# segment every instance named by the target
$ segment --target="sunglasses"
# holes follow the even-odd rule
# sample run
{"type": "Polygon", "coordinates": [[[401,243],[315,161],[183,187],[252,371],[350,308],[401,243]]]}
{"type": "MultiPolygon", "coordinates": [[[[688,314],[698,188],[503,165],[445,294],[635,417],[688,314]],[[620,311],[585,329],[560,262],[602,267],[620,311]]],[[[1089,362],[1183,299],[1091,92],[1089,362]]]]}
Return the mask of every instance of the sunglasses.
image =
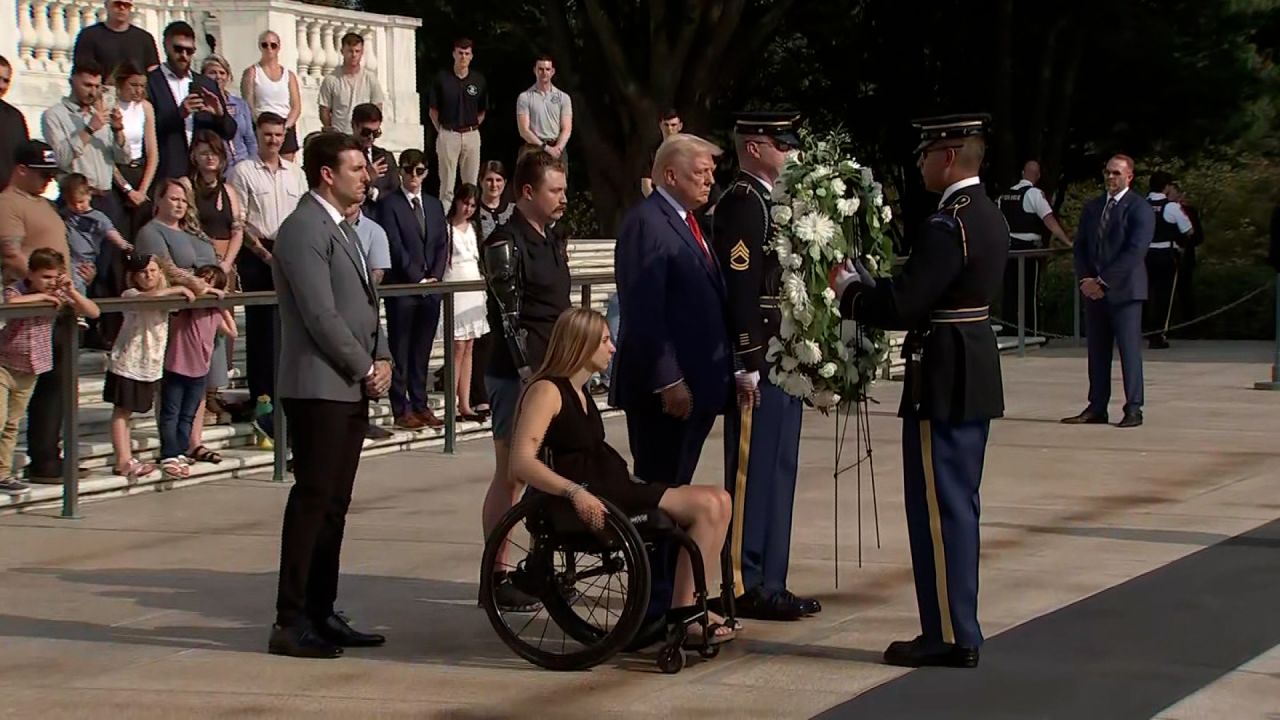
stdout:
{"type": "Polygon", "coordinates": [[[279,42],[262,42],[259,46],[263,49],[279,49],[279,42]]]}
{"type": "Polygon", "coordinates": [[[368,127],[362,127],[359,132],[360,136],[365,137],[379,138],[382,134],[382,130],[368,127]]]}
{"type": "Polygon", "coordinates": [[[110,4],[115,9],[119,10],[126,9],[132,9],[134,3],[123,1],[118,0],[110,4]]]}
{"type": "Polygon", "coordinates": [[[174,44],[172,48],[173,55],[185,55],[192,56],[197,52],[197,48],[193,46],[178,45],[174,44]]]}
{"type": "Polygon", "coordinates": [[[419,176],[425,176],[429,172],[427,168],[423,166],[411,167],[406,167],[402,166],[401,168],[402,172],[408,175],[419,176]]]}

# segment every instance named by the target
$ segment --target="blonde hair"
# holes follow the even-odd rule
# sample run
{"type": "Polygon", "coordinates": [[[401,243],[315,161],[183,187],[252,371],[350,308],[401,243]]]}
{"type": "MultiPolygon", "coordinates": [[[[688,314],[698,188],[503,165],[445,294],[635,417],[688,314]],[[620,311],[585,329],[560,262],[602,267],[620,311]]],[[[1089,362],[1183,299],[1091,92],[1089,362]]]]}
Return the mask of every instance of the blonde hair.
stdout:
{"type": "Polygon", "coordinates": [[[228,83],[233,76],[232,70],[228,60],[221,55],[214,53],[206,57],[201,64],[201,71],[202,75],[207,70],[209,66],[215,64],[221,66],[228,77],[228,83]]]}
{"type": "Polygon", "coordinates": [[[606,319],[599,313],[589,308],[571,308],[561,314],[554,325],[543,363],[531,380],[530,384],[540,379],[571,376],[583,368],[599,348],[604,333],[607,329],[606,319]]]}
{"type": "Polygon", "coordinates": [[[715,144],[698,136],[686,133],[678,133],[666,139],[656,152],[651,172],[651,176],[658,184],[668,168],[683,162],[690,162],[699,155],[709,155],[714,158],[720,156],[723,152],[721,148],[715,144]]]}

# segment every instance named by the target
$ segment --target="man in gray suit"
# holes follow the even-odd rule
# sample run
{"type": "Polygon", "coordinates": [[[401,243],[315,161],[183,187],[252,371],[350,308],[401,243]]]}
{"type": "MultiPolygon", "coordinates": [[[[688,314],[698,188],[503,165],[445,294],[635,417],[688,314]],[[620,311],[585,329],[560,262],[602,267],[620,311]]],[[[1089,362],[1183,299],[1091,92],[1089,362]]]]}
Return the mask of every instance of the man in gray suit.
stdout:
{"type": "Polygon", "coordinates": [[[366,160],[359,144],[349,136],[325,133],[306,145],[303,164],[310,190],[280,227],[273,255],[273,271],[281,321],[280,368],[277,391],[288,419],[295,463],[295,480],[284,514],[276,623],[269,639],[269,653],[299,657],[336,658],[345,648],[383,645],[385,637],[355,631],[335,609],[341,541],[368,419],[369,400],[386,394],[391,378],[390,352],[378,315],[379,299],[355,230],[344,219],[340,209],[362,201],[369,181],[366,160]]]}

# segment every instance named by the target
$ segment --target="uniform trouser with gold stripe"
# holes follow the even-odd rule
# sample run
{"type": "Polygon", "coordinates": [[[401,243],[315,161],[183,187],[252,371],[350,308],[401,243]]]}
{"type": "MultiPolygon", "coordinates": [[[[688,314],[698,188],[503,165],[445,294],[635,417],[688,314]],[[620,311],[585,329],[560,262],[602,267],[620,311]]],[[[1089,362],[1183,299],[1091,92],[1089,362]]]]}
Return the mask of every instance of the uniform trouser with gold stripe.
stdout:
{"type": "Polygon", "coordinates": [[[990,420],[950,423],[903,417],[904,493],[914,577],[923,637],[927,640],[977,648],[983,642],[977,615],[979,544],[979,492],[990,420]]]}
{"type": "Polygon", "coordinates": [[[735,595],[760,587],[767,596],[785,589],[789,564],[792,519],[803,408],[801,401],[763,379],[759,384],[761,399],[758,407],[729,412],[725,421],[726,487],[734,499],[728,546],[735,578],[735,595]]]}

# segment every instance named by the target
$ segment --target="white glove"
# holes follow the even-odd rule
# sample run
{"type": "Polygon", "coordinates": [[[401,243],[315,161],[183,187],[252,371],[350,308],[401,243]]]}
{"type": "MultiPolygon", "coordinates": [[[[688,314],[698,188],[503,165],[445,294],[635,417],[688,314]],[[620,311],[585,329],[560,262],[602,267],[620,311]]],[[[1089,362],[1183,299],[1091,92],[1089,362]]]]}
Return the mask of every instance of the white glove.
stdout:
{"type": "Polygon", "coordinates": [[[735,383],[741,389],[746,389],[755,390],[760,380],[760,373],[757,371],[748,372],[744,371],[735,372],[735,383]]]}

